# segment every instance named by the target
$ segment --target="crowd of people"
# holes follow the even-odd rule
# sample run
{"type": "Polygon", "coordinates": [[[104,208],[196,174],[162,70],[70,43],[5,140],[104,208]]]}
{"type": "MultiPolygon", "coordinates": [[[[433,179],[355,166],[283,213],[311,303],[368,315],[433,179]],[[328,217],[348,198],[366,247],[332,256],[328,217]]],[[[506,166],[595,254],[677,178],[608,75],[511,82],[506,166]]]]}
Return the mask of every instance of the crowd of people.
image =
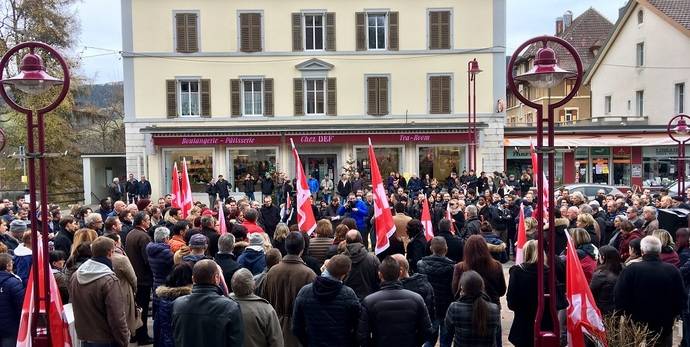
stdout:
{"type": "MultiPolygon", "coordinates": [[[[256,202],[254,194],[238,199],[229,196],[229,183],[221,176],[207,187],[208,203],[197,201],[189,212],[173,207],[171,194],[152,201],[149,181],[130,178],[124,190],[118,181],[97,209],[75,205],[67,214],[55,205],[49,206],[50,262],[63,303],[73,305],[76,332],[83,346],[126,346],[132,342],[162,346],[431,346],[502,346],[501,299],[504,295],[514,316],[508,338],[516,347],[532,346],[537,300],[537,219],[538,205],[529,171],[516,180],[515,175],[476,173],[469,171],[440,179],[391,173],[385,183],[396,229],[385,251],[374,255],[376,240],[373,199],[370,185],[360,173],[343,174],[338,181],[309,179],[317,228],[311,236],[298,228],[292,181],[284,177],[268,185],[256,202]],[[522,207],[527,238],[522,264],[511,266],[507,282],[503,264],[515,259],[515,240],[522,207]],[[423,203],[429,203],[434,237],[427,240],[422,219],[423,203]]],[[[605,314],[624,313],[659,336],[658,346],[670,346],[675,319],[682,317],[684,339],[690,339],[690,324],[685,283],[690,284],[690,236],[687,228],[669,231],[660,229],[657,208],[687,207],[682,198],[632,191],[623,196],[606,195],[602,189],[593,199],[563,189],[554,197],[556,266],[552,269],[557,277],[557,299],[562,345],[566,345],[565,251],[569,232],[599,309],[605,314]]],[[[42,227],[31,223],[28,204],[21,198],[0,202],[0,346],[15,345],[24,293],[31,265],[31,230],[42,227]]],[[[549,328],[551,320],[547,310],[542,328],[549,328]]]]}

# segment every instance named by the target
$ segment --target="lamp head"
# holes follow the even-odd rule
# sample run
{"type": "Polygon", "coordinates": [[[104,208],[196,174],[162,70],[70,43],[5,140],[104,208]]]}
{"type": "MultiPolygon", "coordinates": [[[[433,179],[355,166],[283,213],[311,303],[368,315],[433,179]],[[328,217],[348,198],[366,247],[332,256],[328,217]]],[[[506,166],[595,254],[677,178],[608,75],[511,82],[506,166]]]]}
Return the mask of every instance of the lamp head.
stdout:
{"type": "Polygon", "coordinates": [[[471,62],[470,60],[469,66],[468,73],[473,76],[483,71],[484,70],[481,70],[479,66],[478,62],[475,57],[471,62]]]}
{"type": "Polygon", "coordinates": [[[32,52],[25,55],[22,59],[20,67],[20,71],[18,75],[1,80],[0,83],[7,85],[13,86],[26,93],[34,95],[38,95],[43,93],[54,86],[62,85],[64,81],[60,79],[50,76],[46,71],[41,57],[32,52]]]}
{"type": "Polygon", "coordinates": [[[533,68],[523,74],[516,76],[515,80],[526,82],[535,87],[540,88],[551,88],[561,83],[566,78],[572,77],[576,75],[576,73],[563,69],[558,66],[555,51],[547,46],[539,49],[535,57],[533,68]]]}
{"type": "Polygon", "coordinates": [[[686,121],[684,118],[680,118],[682,119],[679,119],[675,127],[671,130],[676,134],[682,136],[686,136],[690,133],[690,129],[689,129],[686,121]]]}

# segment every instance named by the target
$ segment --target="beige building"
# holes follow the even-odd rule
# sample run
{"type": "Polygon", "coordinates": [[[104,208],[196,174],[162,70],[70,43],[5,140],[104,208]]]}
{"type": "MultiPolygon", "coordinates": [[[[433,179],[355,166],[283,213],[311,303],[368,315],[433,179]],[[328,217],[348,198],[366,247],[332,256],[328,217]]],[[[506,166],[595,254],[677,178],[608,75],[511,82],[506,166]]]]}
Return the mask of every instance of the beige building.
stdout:
{"type": "Polygon", "coordinates": [[[347,164],[368,174],[367,139],[374,141],[381,170],[446,178],[452,169],[463,170],[467,165],[467,99],[467,62],[476,57],[484,71],[477,77],[477,117],[480,129],[478,170],[503,170],[503,114],[496,109],[505,98],[506,0],[469,1],[445,0],[315,1],[122,0],[127,171],[147,175],[152,183],[154,197],[168,192],[173,161],[188,160],[193,192],[203,196],[205,182],[222,174],[235,186],[249,173],[255,177],[282,171],[294,176],[294,163],[290,151],[290,138],[296,143],[307,172],[321,178],[325,175],[338,176],[347,164]]]}

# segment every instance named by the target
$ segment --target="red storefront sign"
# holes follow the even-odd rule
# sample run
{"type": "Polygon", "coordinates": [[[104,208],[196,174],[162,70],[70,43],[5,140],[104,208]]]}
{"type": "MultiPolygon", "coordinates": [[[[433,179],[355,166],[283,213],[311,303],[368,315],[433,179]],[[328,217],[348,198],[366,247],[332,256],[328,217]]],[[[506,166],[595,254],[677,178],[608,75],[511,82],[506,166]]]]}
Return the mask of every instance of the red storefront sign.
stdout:
{"type": "MultiPolygon", "coordinates": [[[[287,142],[291,137],[296,144],[304,145],[323,144],[367,144],[369,138],[376,144],[398,144],[402,143],[425,144],[433,144],[446,143],[453,144],[469,142],[470,136],[466,133],[435,133],[431,134],[419,133],[399,133],[397,134],[345,134],[329,135],[305,134],[284,135],[287,142]]],[[[231,145],[245,146],[258,145],[276,145],[281,143],[281,136],[274,135],[268,136],[206,136],[154,137],[153,141],[156,146],[198,146],[231,145]]]]}

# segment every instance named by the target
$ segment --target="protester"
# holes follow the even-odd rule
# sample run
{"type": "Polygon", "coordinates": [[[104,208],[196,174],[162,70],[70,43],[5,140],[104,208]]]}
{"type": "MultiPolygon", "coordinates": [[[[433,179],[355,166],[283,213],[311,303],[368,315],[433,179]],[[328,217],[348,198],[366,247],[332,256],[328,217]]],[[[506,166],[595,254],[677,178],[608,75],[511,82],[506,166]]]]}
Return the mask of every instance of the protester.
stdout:
{"type": "Polygon", "coordinates": [[[153,324],[155,345],[163,347],[175,347],[173,332],[172,317],[173,303],[175,299],[192,293],[192,264],[185,262],[176,265],[166,279],[165,283],[156,289],[154,299],[157,303],[154,315],[155,319],[153,324]]]}
{"type": "Polygon", "coordinates": [[[249,245],[239,257],[238,256],[237,262],[241,267],[250,270],[253,276],[261,273],[266,267],[265,251],[263,246],[264,240],[261,233],[254,233],[249,235],[249,245]]]}
{"type": "Polygon", "coordinates": [[[331,222],[324,219],[322,219],[317,222],[317,225],[315,231],[316,237],[309,242],[309,255],[313,257],[320,262],[323,263],[326,258],[327,253],[334,240],[333,235],[333,227],[331,222]]]}
{"type": "Polygon", "coordinates": [[[375,256],[367,251],[362,241],[362,235],[355,229],[346,232],[346,249],[343,254],[351,259],[352,263],[352,267],[344,281],[345,285],[353,289],[357,295],[357,297],[361,300],[368,295],[375,292],[379,289],[379,278],[377,274],[380,263],[379,259],[375,256]]]}
{"type": "Polygon", "coordinates": [[[8,253],[0,254],[0,346],[7,347],[16,345],[25,291],[25,288],[20,278],[13,273],[13,262],[12,258],[8,253]]]}
{"type": "Polygon", "coordinates": [[[489,298],[484,292],[482,276],[474,271],[470,270],[463,273],[460,279],[460,295],[458,300],[450,304],[447,314],[443,323],[446,328],[447,332],[452,338],[456,346],[463,346],[492,347],[496,346],[496,337],[500,331],[500,312],[499,305],[491,302],[489,298]]]}
{"type": "Polygon", "coordinates": [[[464,248],[463,240],[459,237],[451,233],[451,221],[448,219],[442,219],[438,224],[438,229],[434,231],[435,236],[439,236],[445,239],[448,250],[446,256],[450,259],[455,263],[462,261],[463,257],[463,246],[464,248]]]}
{"type": "Polygon", "coordinates": [[[688,228],[679,228],[675,234],[676,240],[674,248],[679,257],[679,268],[683,266],[690,258],[690,233],[688,228]]]}
{"type": "Polygon", "coordinates": [[[672,238],[669,232],[663,229],[658,229],[652,232],[653,236],[658,238],[661,242],[661,251],[659,255],[662,262],[670,264],[678,268],[680,267],[680,260],[678,255],[674,249],[674,243],[672,238]]]}
{"type": "Polygon", "coordinates": [[[142,321],[143,325],[137,330],[135,336],[138,343],[142,345],[153,343],[153,339],[149,336],[147,324],[148,318],[150,298],[153,284],[153,276],[146,250],[147,246],[151,241],[147,231],[151,226],[150,217],[147,213],[142,211],[135,214],[133,222],[134,228],[128,233],[125,248],[125,252],[129,259],[135,271],[137,279],[136,303],[142,310],[142,321]]]}
{"type": "Polygon", "coordinates": [[[448,250],[445,238],[438,236],[433,238],[429,244],[433,255],[424,257],[418,262],[418,270],[420,274],[426,275],[433,289],[434,295],[436,317],[431,317],[434,335],[424,346],[433,347],[436,343],[436,336],[439,335],[440,347],[450,346],[452,342],[452,337],[447,333],[445,324],[443,324],[448,307],[453,300],[452,283],[454,268],[454,262],[445,256],[448,250]]]}
{"type": "Polygon", "coordinates": [[[407,246],[406,252],[406,256],[410,266],[411,273],[417,273],[417,264],[423,257],[427,255],[426,246],[427,242],[424,233],[424,227],[420,221],[416,219],[408,221],[407,227],[407,231],[410,241],[407,246]]]}
{"type": "Polygon", "coordinates": [[[172,270],[173,264],[173,254],[168,243],[170,232],[167,227],[159,227],[155,229],[153,242],[149,243],[146,247],[146,251],[148,259],[148,263],[151,269],[153,280],[153,291],[155,292],[156,288],[163,283],[172,270]]]}
{"type": "Polygon", "coordinates": [[[406,258],[401,254],[395,254],[391,256],[397,261],[401,269],[399,280],[401,281],[403,288],[414,292],[420,295],[423,299],[430,317],[436,317],[434,292],[433,288],[426,276],[420,273],[415,273],[410,276],[409,269],[409,264],[406,258]]]}
{"type": "Polygon", "coordinates": [[[263,297],[261,290],[263,287],[263,283],[269,270],[274,266],[280,263],[282,259],[281,252],[274,248],[270,248],[266,253],[266,267],[263,272],[259,274],[254,276],[255,286],[255,294],[259,296],[263,297]]]}
{"type": "Polygon", "coordinates": [[[214,259],[216,263],[220,266],[227,287],[230,292],[232,291],[231,279],[235,272],[241,268],[240,263],[239,265],[233,251],[235,238],[232,234],[228,233],[219,237],[218,244],[218,248],[219,250],[214,259]]]}
{"type": "Polygon", "coordinates": [[[182,247],[186,246],[185,237],[189,229],[189,223],[186,221],[180,221],[173,224],[168,228],[171,228],[171,237],[167,244],[169,244],[171,253],[175,254],[182,247]]]}
{"type": "MultiPolygon", "coordinates": [[[[580,264],[588,282],[591,282],[592,276],[597,266],[597,262],[599,258],[599,253],[597,248],[593,244],[590,239],[591,235],[587,230],[580,228],[575,228],[570,231],[573,242],[573,245],[576,249],[580,264]]],[[[561,256],[565,259],[565,253],[561,256]]]]}
{"type": "Polygon", "coordinates": [[[229,297],[238,303],[241,309],[244,332],[244,346],[271,347],[282,347],[284,344],[280,324],[277,315],[275,311],[268,301],[254,294],[255,284],[252,274],[248,269],[240,269],[233,274],[231,281],[233,292],[229,297]]]}
{"type": "Polygon", "coordinates": [[[32,235],[31,231],[25,231],[21,238],[22,243],[19,244],[14,250],[14,256],[13,260],[14,266],[14,270],[15,274],[21,278],[24,287],[26,288],[29,277],[29,273],[31,269],[32,263],[32,254],[31,243],[32,235]]]}
{"type": "Polygon", "coordinates": [[[590,287],[597,306],[603,315],[607,315],[614,312],[614,288],[617,282],[619,276],[623,268],[618,251],[612,246],[605,245],[599,248],[599,264],[590,281],[590,287]]]}

